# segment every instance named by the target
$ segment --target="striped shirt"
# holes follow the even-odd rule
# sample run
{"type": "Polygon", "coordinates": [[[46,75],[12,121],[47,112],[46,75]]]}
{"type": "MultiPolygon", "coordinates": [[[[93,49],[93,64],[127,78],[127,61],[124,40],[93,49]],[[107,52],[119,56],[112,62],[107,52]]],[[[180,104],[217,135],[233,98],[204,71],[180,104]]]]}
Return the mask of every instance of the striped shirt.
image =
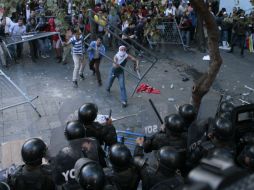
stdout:
{"type": "Polygon", "coordinates": [[[83,43],[83,36],[81,35],[78,41],[75,36],[71,37],[69,41],[70,44],[71,42],[72,46],[72,54],[83,55],[85,51],[85,49],[83,43]]]}

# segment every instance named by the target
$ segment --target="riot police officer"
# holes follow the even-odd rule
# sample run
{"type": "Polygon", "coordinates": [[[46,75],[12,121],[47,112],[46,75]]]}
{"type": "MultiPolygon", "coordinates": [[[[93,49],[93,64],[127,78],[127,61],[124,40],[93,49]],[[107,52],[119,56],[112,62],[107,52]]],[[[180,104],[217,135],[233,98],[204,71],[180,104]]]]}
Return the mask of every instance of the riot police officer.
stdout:
{"type": "Polygon", "coordinates": [[[175,189],[180,186],[183,185],[183,180],[181,176],[177,174],[177,170],[182,168],[183,165],[184,167],[185,159],[185,151],[183,150],[177,150],[169,146],[165,146],[161,148],[160,149],[157,153],[156,160],[157,164],[157,168],[153,168],[145,158],[144,160],[143,147],[143,142],[144,142],[143,138],[137,138],[136,143],[137,141],[137,146],[135,147],[134,158],[134,163],[138,169],[141,176],[142,184],[142,189],[144,190],[148,190],[153,188],[154,186],[159,184],[163,182],[170,183],[167,187],[172,186],[171,190],[172,189],[175,189]]]}
{"type": "Polygon", "coordinates": [[[86,103],[79,108],[78,114],[78,118],[81,123],[85,126],[86,132],[86,136],[89,137],[94,137],[99,141],[101,145],[105,143],[105,145],[110,146],[116,143],[117,142],[117,138],[116,131],[113,125],[112,124],[112,120],[109,118],[107,121],[106,126],[100,124],[100,123],[93,121],[96,119],[98,111],[98,107],[95,104],[91,103],[86,103]]]}
{"type": "Polygon", "coordinates": [[[201,139],[197,142],[189,147],[189,152],[190,160],[191,158],[193,164],[198,163],[198,162],[202,157],[207,156],[213,152],[215,148],[222,148],[226,149],[232,153],[235,157],[236,146],[235,148],[234,137],[234,129],[232,123],[228,120],[224,118],[216,118],[209,129],[207,136],[206,136],[208,139],[205,138],[201,139]]]}
{"type": "Polygon", "coordinates": [[[230,120],[231,120],[231,115],[235,107],[234,106],[231,102],[225,101],[224,101],[220,103],[219,110],[216,114],[216,117],[225,117],[230,120]]]}
{"type": "Polygon", "coordinates": [[[188,128],[191,124],[196,118],[197,116],[197,112],[193,105],[189,104],[185,104],[180,106],[178,111],[180,115],[183,119],[185,124],[185,126],[188,130],[188,128]]]}
{"type": "MultiPolygon", "coordinates": [[[[188,176],[188,180],[187,180],[190,185],[186,188],[183,189],[190,190],[219,190],[223,189],[223,190],[231,184],[244,177],[247,173],[246,171],[236,166],[234,162],[230,160],[228,160],[227,156],[226,158],[214,156],[212,157],[202,159],[198,167],[197,167],[190,172],[188,176]],[[199,184],[198,186],[196,185],[199,184]]],[[[234,189],[243,189],[238,186],[234,189]]],[[[243,183],[241,186],[242,187],[243,183]]]]}
{"type": "Polygon", "coordinates": [[[144,144],[144,151],[147,153],[152,151],[153,150],[157,150],[161,148],[163,146],[170,146],[175,148],[184,149],[186,148],[187,144],[187,135],[184,131],[184,122],[182,117],[178,114],[172,114],[170,115],[165,117],[164,120],[164,126],[165,126],[164,130],[157,133],[150,137],[151,138],[146,138],[144,144]]]}
{"type": "Polygon", "coordinates": [[[55,190],[55,185],[52,179],[51,170],[49,166],[49,165],[42,164],[42,158],[46,156],[47,147],[46,145],[41,139],[37,138],[31,138],[24,143],[21,150],[21,155],[23,160],[25,164],[18,167],[16,171],[12,174],[8,176],[8,184],[10,185],[11,189],[20,190],[55,190]]]}
{"type": "Polygon", "coordinates": [[[136,168],[132,163],[133,158],[132,157],[131,153],[127,146],[124,145],[124,144],[119,143],[112,145],[110,148],[108,157],[110,162],[112,166],[112,168],[106,168],[105,171],[107,178],[114,182],[121,190],[136,190],[138,186],[140,179],[138,174],[138,170],[136,168]]]}
{"type": "Polygon", "coordinates": [[[72,121],[67,124],[65,128],[65,136],[68,141],[69,145],[61,149],[57,155],[52,161],[53,171],[53,176],[55,181],[57,185],[62,185],[63,189],[65,190],[80,189],[79,185],[75,180],[74,170],[74,166],[76,162],[79,158],[83,157],[82,147],[83,139],[85,136],[85,130],[82,124],[78,121],[72,121]]]}
{"type": "Polygon", "coordinates": [[[75,178],[78,183],[79,183],[83,190],[117,190],[117,188],[112,184],[108,181],[102,168],[98,163],[87,158],[80,158],[75,164],[74,169],[75,167],[75,178]]]}

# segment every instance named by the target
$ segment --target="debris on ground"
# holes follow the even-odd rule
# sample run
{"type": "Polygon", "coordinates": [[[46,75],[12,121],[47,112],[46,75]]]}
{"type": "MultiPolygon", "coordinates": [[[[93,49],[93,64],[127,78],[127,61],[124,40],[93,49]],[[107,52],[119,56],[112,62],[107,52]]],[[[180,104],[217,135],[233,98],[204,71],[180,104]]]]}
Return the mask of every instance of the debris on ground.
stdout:
{"type": "Polygon", "coordinates": [[[173,98],[168,98],[168,101],[173,102],[176,100],[173,98]]]}

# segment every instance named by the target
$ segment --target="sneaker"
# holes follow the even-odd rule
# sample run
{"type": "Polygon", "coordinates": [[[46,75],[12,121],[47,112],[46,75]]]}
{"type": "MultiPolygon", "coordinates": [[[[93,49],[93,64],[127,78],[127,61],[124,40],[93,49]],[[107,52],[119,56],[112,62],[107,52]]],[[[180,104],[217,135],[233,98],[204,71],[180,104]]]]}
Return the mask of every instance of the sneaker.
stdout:
{"type": "Polygon", "coordinates": [[[125,102],[122,102],[122,106],[123,108],[127,107],[127,102],[123,101],[125,102]]]}
{"type": "Polygon", "coordinates": [[[78,87],[78,85],[77,81],[73,81],[73,87],[76,88],[78,87]]]}
{"type": "Polygon", "coordinates": [[[48,54],[44,55],[48,58],[50,57],[48,54]]]}
{"type": "Polygon", "coordinates": [[[79,75],[82,80],[86,79],[85,78],[83,74],[81,74],[79,75]]]}
{"type": "Polygon", "coordinates": [[[48,57],[46,55],[42,55],[40,56],[44,59],[48,57]]]}

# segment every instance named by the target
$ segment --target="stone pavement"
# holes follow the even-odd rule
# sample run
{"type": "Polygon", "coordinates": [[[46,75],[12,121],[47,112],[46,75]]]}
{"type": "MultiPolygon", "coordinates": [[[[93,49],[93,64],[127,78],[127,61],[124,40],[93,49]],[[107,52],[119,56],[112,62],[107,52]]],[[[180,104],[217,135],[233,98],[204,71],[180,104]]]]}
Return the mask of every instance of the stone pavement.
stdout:
{"type": "MultiPolygon", "coordinates": [[[[40,97],[33,102],[42,116],[41,119],[36,113],[29,104],[20,105],[0,112],[0,143],[32,137],[41,137],[49,144],[55,143],[64,139],[63,134],[63,130],[66,118],[77,109],[85,102],[93,102],[98,105],[100,114],[107,114],[112,108],[112,116],[115,118],[131,114],[137,114],[137,116],[131,117],[115,122],[116,129],[126,129],[137,132],[144,132],[143,127],[151,125],[160,125],[147,99],[151,98],[154,102],[160,113],[163,119],[167,114],[176,112],[175,106],[190,102],[192,84],[208,66],[208,62],[202,60],[203,54],[193,50],[185,53],[181,47],[169,46],[160,49],[157,53],[160,59],[143,81],[156,88],[162,91],[160,95],[141,93],[130,97],[137,81],[126,73],[126,86],[129,97],[127,108],[121,108],[118,81],[116,80],[109,95],[105,90],[111,63],[105,58],[101,64],[101,71],[103,82],[103,86],[99,87],[87,64],[85,71],[85,81],[79,81],[79,86],[77,89],[73,88],[71,80],[73,65],[70,55],[68,65],[62,65],[56,62],[53,55],[47,59],[40,58],[36,63],[32,63],[29,57],[25,56],[18,64],[12,64],[9,69],[2,69],[30,98],[38,96],[40,97]],[[187,77],[189,80],[185,82],[181,80],[187,77]]],[[[202,117],[213,116],[215,112],[220,95],[219,92],[221,88],[229,94],[239,95],[239,93],[246,92],[244,88],[244,84],[254,87],[253,79],[254,75],[253,70],[253,54],[248,53],[245,58],[241,58],[236,53],[233,55],[222,52],[225,64],[224,64],[216,81],[212,90],[205,96],[201,110],[202,112],[202,117]]],[[[0,75],[0,107],[11,105],[24,100],[24,98],[0,75]]],[[[147,68],[147,62],[141,62],[141,72],[147,68]]],[[[112,57],[112,51],[107,54],[112,57]]]]}

